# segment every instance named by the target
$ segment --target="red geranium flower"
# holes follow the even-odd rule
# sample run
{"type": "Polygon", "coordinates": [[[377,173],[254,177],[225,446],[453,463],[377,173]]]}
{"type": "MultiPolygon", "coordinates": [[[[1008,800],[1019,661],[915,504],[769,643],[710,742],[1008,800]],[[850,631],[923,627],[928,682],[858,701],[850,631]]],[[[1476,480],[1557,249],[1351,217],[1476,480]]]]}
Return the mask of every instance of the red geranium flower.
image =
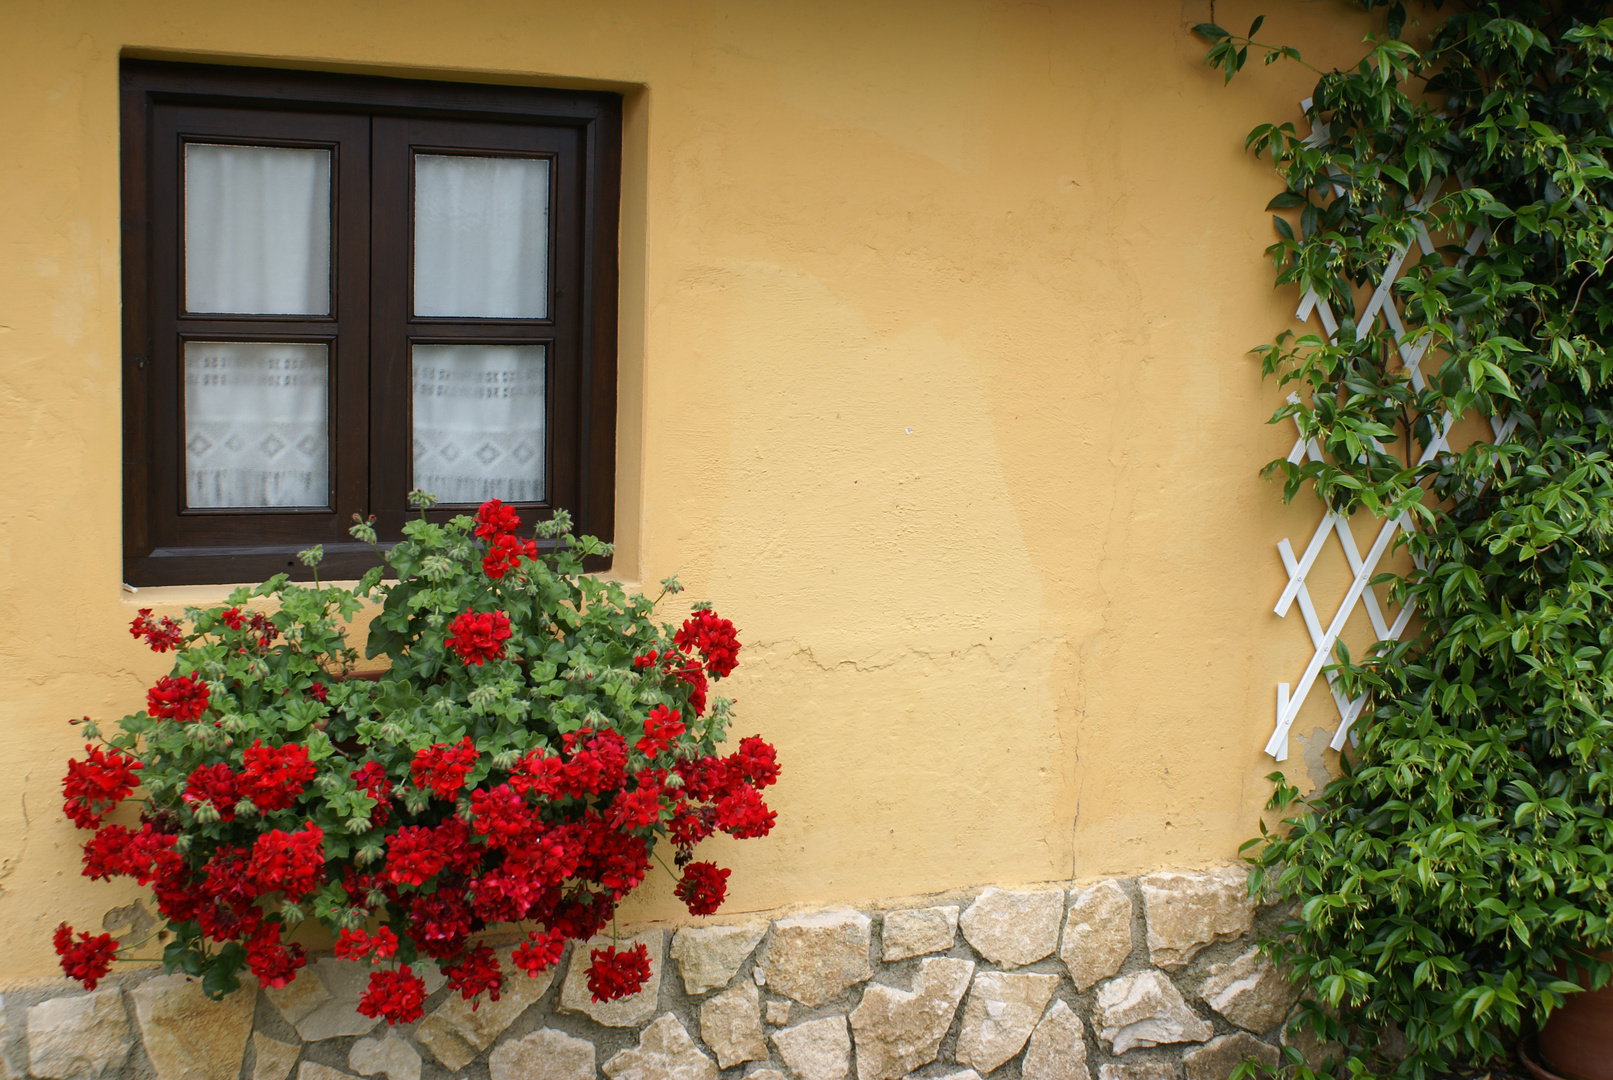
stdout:
{"type": "Polygon", "coordinates": [[[522,540],[512,535],[502,534],[493,538],[482,560],[483,573],[491,580],[499,580],[510,570],[518,567],[521,558],[537,559],[538,549],[536,543],[530,540],[522,540]]]}
{"type": "Polygon", "coordinates": [[[198,766],[188,777],[182,797],[183,801],[194,808],[206,800],[219,812],[219,820],[226,822],[233,820],[235,804],[239,796],[237,777],[226,763],[220,762],[212,765],[198,766]]]}
{"type": "Polygon", "coordinates": [[[741,646],[733,623],[729,620],[721,618],[708,608],[694,611],[674,636],[674,644],[686,653],[692,650],[698,651],[705,661],[705,668],[712,678],[724,678],[737,666],[737,654],[741,646]]]}
{"type": "MultiPolygon", "coordinates": [[[[498,1002],[503,979],[503,973],[492,948],[484,944],[477,944],[459,962],[443,965],[441,969],[447,980],[448,988],[459,990],[463,1000],[470,1000],[486,990],[491,1001],[498,1002]]],[[[471,1007],[474,1012],[480,1002],[474,1002],[471,1007]]]]}
{"type": "Polygon", "coordinates": [[[677,712],[664,706],[657,705],[650,710],[644,725],[644,735],[635,744],[636,748],[647,757],[653,757],[661,753],[669,744],[686,730],[686,726],[681,720],[677,712]]]}
{"type": "Polygon", "coordinates": [[[239,784],[241,796],[250,799],[264,813],[287,809],[317,772],[303,745],[292,743],[277,747],[264,747],[261,740],[255,740],[252,746],[242,750],[243,769],[239,784]]]}
{"type": "Polygon", "coordinates": [[[184,722],[194,721],[207,709],[209,702],[209,690],[206,683],[192,674],[178,677],[166,676],[159,679],[154,687],[148,690],[148,711],[152,716],[184,722]]]}
{"type": "Polygon", "coordinates": [[[399,940],[390,928],[382,926],[373,934],[367,934],[363,929],[342,929],[334,946],[334,953],[338,958],[353,960],[386,960],[395,955],[399,940]]]}
{"type": "Polygon", "coordinates": [[[61,967],[68,976],[80,982],[88,990],[94,990],[99,982],[108,972],[117,952],[117,945],[110,934],[104,933],[94,937],[84,932],[78,933],[78,941],[74,942],[72,928],[64,921],[56,929],[54,935],[54,948],[60,959],[61,967]]]}
{"type": "Polygon", "coordinates": [[[64,813],[80,828],[95,828],[106,814],[132,791],[137,782],[134,771],[143,767],[140,762],[115,749],[105,750],[86,745],[87,760],[69,760],[67,773],[62,782],[64,797],[64,813]]]}
{"type": "Polygon", "coordinates": [[[593,949],[590,954],[591,962],[587,970],[587,986],[594,1002],[613,1001],[638,992],[649,979],[650,965],[646,946],[641,942],[620,951],[613,945],[603,949],[593,949]]]}
{"type": "Polygon", "coordinates": [[[511,957],[512,963],[532,977],[557,964],[564,950],[566,937],[558,931],[552,929],[545,932],[532,931],[528,933],[527,940],[514,950],[511,957]]]}
{"type": "Polygon", "coordinates": [[[386,1017],[388,1024],[406,1023],[421,1019],[423,1015],[422,1004],[427,993],[423,980],[413,974],[409,966],[405,965],[394,971],[375,971],[371,973],[368,987],[357,1006],[358,1013],[374,1018],[386,1017]]]}
{"type": "Polygon", "coordinates": [[[473,534],[484,540],[491,540],[502,534],[512,533],[520,526],[520,519],[513,510],[498,499],[492,499],[483,503],[479,508],[475,517],[476,523],[473,534]]]}
{"type": "Polygon", "coordinates": [[[684,902],[692,915],[708,915],[716,912],[724,900],[727,880],[732,870],[720,868],[709,862],[693,862],[684,868],[683,877],[675,888],[675,895],[684,902]]]}
{"type": "Polygon", "coordinates": [[[153,652],[162,653],[176,648],[183,641],[183,630],[174,620],[165,616],[158,620],[151,619],[152,609],[142,607],[130,625],[131,636],[144,639],[153,652]]]}
{"type": "Polygon", "coordinates": [[[376,806],[371,810],[370,818],[372,827],[385,824],[390,815],[390,805],[391,783],[384,766],[376,761],[369,761],[350,773],[349,777],[370,797],[376,801],[376,806]]]}
{"type": "Polygon", "coordinates": [[[741,839],[762,837],[770,832],[777,815],[769,809],[755,790],[747,786],[741,786],[717,801],[715,806],[716,824],[721,830],[741,839]]]}
{"type": "Polygon", "coordinates": [[[245,873],[261,894],[280,891],[290,900],[299,899],[318,885],[324,866],[323,830],[309,822],[302,829],[289,833],[278,829],[259,835],[253,845],[251,859],[245,873]]]}
{"type": "Polygon", "coordinates": [[[447,866],[448,854],[435,843],[432,829],[422,826],[404,826],[388,837],[386,842],[387,854],[385,866],[385,877],[394,884],[418,886],[447,866]]]}
{"type": "Polygon", "coordinates": [[[512,637],[508,615],[500,610],[489,613],[464,612],[454,618],[449,627],[450,635],[447,643],[465,664],[481,665],[484,661],[500,659],[504,654],[503,642],[512,637]]]}
{"type": "Polygon", "coordinates": [[[758,789],[769,786],[777,780],[779,773],[775,747],[758,737],[747,737],[740,740],[738,752],[727,759],[731,769],[736,776],[758,789]]]}
{"type": "Polygon", "coordinates": [[[463,785],[464,779],[479,757],[471,737],[466,736],[457,745],[435,744],[417,751],[411,765],[412,778],[415,786],[423,790],[430,789],[438,799],[451,800],[463,785]]]}
{"type": "Polygon", "coordinates": [[[306,949],[301,943],[282,943],[280,939],[281,927],[279,923],[265,922],[246,939],[245,948],[248,967],[264,986],[280,989],[292,981],[306,962],[306,949]]]}

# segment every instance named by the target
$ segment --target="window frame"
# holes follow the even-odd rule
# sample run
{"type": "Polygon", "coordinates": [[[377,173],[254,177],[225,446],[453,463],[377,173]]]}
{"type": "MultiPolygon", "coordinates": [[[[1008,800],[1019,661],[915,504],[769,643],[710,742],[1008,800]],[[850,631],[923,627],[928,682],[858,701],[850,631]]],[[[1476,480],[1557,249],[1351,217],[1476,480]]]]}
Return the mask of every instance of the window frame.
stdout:
{"type": "MultiPolygon", "coordinates": [[[[610,93],[125,59],[120,70],[123,321],[123,573],[130,585],[221,584],[261,580],[275,573],[311,577],[294,554],[315,542],[324,545],[323,578],[356,577],[375,562],[373,552],[345,532],[354,512],[375,513],[383,544],[397,539],[406,513],[397,486],[410,467],[407,438],[389,451],[384,441],[409,432],[409,344],[462,341],[537,343],[547,341],[546,503],[521,506],[529,521],[564,506],[579,530],[610,540],[614,534],[618,249],[621,155],[621,98],[610,93]],[[217,142],[325,146],[333,139],[296,134],[298,122],[335,129],[359,119],[367,130],[361,153],[332,150],[332,310],[330,316],[193,316],[181,311],[183,239],[181,167],[167,158],[167,135],[186,141],[171,122],[181,109],[195,116],[250,116],[267,136],[218,134],[217,142]],[[477,154],[475,140],[410,141],[412,130],[451,132],[454,127],[542,142],[547,131],[574,142],[551,158],[551,308],[543,320],[416,318],[412,312],[412,225],[394,219],[412,208],[412,151],[477,154]],[[330,508],[182,511],[183,429],[179,355],[184,339],[316,340],[332,338],[330,508]],[[364,221],[353,221],[351,185],[362,170],[364,221]],[[556,342],[561,327],[571,337],[563,351],[556,342]],[[353,400],[363,382],[362,408],[353,400]]],[[[426,517],[443,520],[464,509],[429,510],[426,517]]],[[[591,559],[593,569],[608,569],[609,557],[591,559]]]]}

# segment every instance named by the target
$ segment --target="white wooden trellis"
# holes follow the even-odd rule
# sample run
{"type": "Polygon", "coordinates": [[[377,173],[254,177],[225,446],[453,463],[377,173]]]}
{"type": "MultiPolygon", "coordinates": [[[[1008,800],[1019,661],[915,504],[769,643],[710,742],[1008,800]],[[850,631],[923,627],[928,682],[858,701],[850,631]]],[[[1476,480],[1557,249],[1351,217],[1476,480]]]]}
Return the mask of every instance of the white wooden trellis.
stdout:
{"type": "MultiPolygon", "coordinates": [[[[1275,728],[1263,750],[1277,761],[1287,760],[1290,728],[1319,674],[1326,679],[1339,719],[1329,746],[1340,751],[1360,715],[1365,698],[1347,699],[1338,688],[1334,671],[1327,671],[1334,648],[1353,610],[1359,603],[1379,641],[1398,640],[1415,612],[1408,604],[1389,623],[1370,583],[1398,530],[1413,528],[1408,516],[1382,522],[1368,551],[1362,555],[1346,518],[1332,511],[1326,511],[1300,557],[1285,536],[1276,545],[1289,579],[1273,610],[1281,618],[1297,605],[1314,651],[1297,683],[1277,683],[1275,728]],[[1326,548],[1331,535],[1350,572],[1350,582],[1327,624],[1323,623],[1306,581],[1326,548]]],[[[1392,290],[1409,251],[1401,249],[1391,258],[1357,322],[1361,332],[1366,333],[1381,314],[1398,341],[1398,350],[1413,386],[1420,392],[1426,384],[1419,366],[1430,343],[1427,335],[1408,340],[1392,290]]],[[[1301,323],[1315,317],[1330,340],[1339,326],[1327,302],[1308,290],[1295,313],[1301,323]]],[[[1287,458],[1291,463],[1325,460],[1318,444],[1299,436],[1287,458]]],[[[1448,412],[1419,460],[1425,463],[1446,448],[1452,420],[1448,412]]],[[[1481,230],[1469,235],[1459,265],[1481,249],[1489,236],[1481,230]]],[[[1492,433],[1497,442],[1507,437],[1516,420],[1491,418],[1492,433]]],[[[1416,243],[1424,255],[1435,251],[1430,238],[1419,221],[1416,243]]],[[[1325,140],[1325,130],[1313,130],[1304,142],[1316,146],[1325,140]]],[[[1426,208],[1437,196],[1438,188],[1426,191],[1416,206],[1426,208]]],[[[1301,102],[1302,109],[1309,109],[1310,99],[1301,102]]]]}

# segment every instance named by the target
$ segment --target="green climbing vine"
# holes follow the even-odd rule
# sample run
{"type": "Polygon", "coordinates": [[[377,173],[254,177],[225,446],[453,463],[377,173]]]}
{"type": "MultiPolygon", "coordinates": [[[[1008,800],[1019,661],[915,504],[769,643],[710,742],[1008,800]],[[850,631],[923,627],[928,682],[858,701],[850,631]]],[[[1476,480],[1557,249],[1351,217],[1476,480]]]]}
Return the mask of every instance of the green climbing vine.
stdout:
{"type": "MultiPolygon", "coordinates": [[[[1327,461],[1271,462],[1287,500],[1308,491],[1332,510],[1408,519],[1409,571],[1376,579],[1421,616],[1408,639],[1336,658],[1348,692],[1370,695],[1357,746],[1334,781],[1306,800],[1278,774],[1271,806],[1287,815],[1282,829],[1251,842],[1252,882],[1293,904],[1293,915],[1265,945],[1311,993],[1299,1020],[1360,1074],[1424,1077],[1459,1062],[1495,1061],[1577,989],[1578,978],[1601,986],[1613,971],[1595,956],[1613,944],[1613,411],[1613,170],[1613,2],[1490,0],[1414,9],[1384,0],[1357,0],[1384,20],[1354,68],[1320,73],[1305,119],[1326,138],[1308,145],[1292,123],[1260,124],[1246,142],[1273,163],[1285,189],[1273,199],[1276,283],[1323,297],[1341,323],[1333,338],[1287,331],[1255,350],[1266,373],[1295,395],[1275,413],[1319,443],[1327,461]],[[1387,263],[1410,251],[1394,291],[1405,332],[1356,317],[1387,263]],[[1513,423],[1499,443],[1438,445],[1453,424],[1474,415],[1513,423]],[[1424,230],[1436,249],[1425,256],[1416,241],[1424,230]]],[[[1256,41],[1260,20],[1244,36],[1201,23],[1209,61],[1231,79],[1251,57],[1304,63],[1297,50],[1256,41]]],[[[1304,1080],[1315,1074],[1292,1049],[1281,1070],[1304,1080]]]]}

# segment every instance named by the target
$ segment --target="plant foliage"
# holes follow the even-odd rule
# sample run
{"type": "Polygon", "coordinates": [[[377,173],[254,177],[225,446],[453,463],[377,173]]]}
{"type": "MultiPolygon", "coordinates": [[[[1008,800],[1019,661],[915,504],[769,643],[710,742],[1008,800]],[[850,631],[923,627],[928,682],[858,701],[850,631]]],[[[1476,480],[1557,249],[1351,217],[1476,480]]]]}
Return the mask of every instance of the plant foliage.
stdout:
{"type": "MultiPolygon", "coordinates": [[[[1305,117],[1324,138],[1308,143],[1291,124],[1260,124],[1246,144],[1271,159],[1286,188],[1273,199],[1276,281],[1323,297],[1341,322],[1333,337],[1287,332],[1257,350],[1266,373],[1294,392],[1272,421],[1293,421],[1326,452],[1326,462],[1272,462],[1288,500],[1307,489],[1332,510],[1402,518],[1413,570],[1377,579],[1422,617],[1414,636],[1338,661],[1350,692],[1371,695],[1359,744],[1336,779],[1306,802],[1277,774],[1272,807],[1290,813],[1281,832],[1253,841],[1251,888],[1272,888],[1295,912],[1266,947],[1313,993],[1307,1018],[1321,1040],[1343,1044],[1353,1071],[1422,1077],[1456,1063],[1495,1060],[1577,989],[1575,976],[1605,983],[1613,901],[1613,606],[1608,565],[1613,555],[1613,296],[1606,271],[1613,248],[1613,21],[1606,1],[1473,2],[1429,12],[1431,25],[1410,27],[1403,5],[1361,0],[1386,10],[1386,24],[1355,68],[1321,73],[1305,117]],[[1394,292],[1404,330],[1357,317],[1388,264],[1410,251],[1394,292]],[[1513,423],[1499,443],[1443,446],[1455,423],[1478,416],[1513,423]],[[1385,1051],[1379,1037],[1392,1024],[1405,1034],[1405,1057],[1385,1051]]],[[[1253,41],[1259,22],[1243,37],[1204,23],[1210,61],[1231,77],[1255,54],[1302,62],[1297,51],[1253,41]]],[[[1294,1053],[1284,1068],[1309,1076],[1294,1053]]]]}
{"type": "MultiPolygon", "coordinates": [[[[412,521],[384,557],[393,582],[376,566],[354,587],[292,585],[283,574],[233,593],[228,607],[189,610],[182,622],[141,611],[130,631],[175,663],[148,693],[146,705],[105,738],[86,717],[87,758],[69,762],[64,812],[91,836],[84,845],[84,873],[93,878],[129,877],[155,894],[164,967],[194,976],[213,998],[237,990],[245,970],[266,986],[285,986],[306,963],[297,927],[316,920],[336,939],[335,954],[375,965],[360,1011],[396,1023],[419,1019],[428,986],[415,967],[433,962],[464,999],[497,998],[508,972],[480,931],[512,923],[525,938],[505,959],[531,977],[557,963],[568,941],[585,942],[613,923],[616,906],[644,880],[664,840],[677,895],[695,915],[712,914],[724,898],[729,871],[692,857],[692,848],[718,831],[741,839],[767,835],[776,819],[758,794],[779,775],[774,749],[759,738],[740,739],[736,753],[718,756],[731,717],[730,702],[707,691],[735,668],[740,645],[732,623],[700,605],[678,628],[654,620],[656,602],[582,573],[583,559],[609,550],[594,537],[573,537],[563,510],[524,539],[514,512],[492,499],[472,517],[412,521]],[[387,657],[390,666],[376,678],[355,677],[343,624],[376,599],[366,655],[387,657]]],[[[643,944],[618,951],[614,943],[589,951],[588,986],[597,1001],[637,992],[650,973],[643,944]]],[[[55,936],[64,971],[92,989],[121,955],[111,935],[77,934],[64,923],[55,936]]],[[[352,534],[374,546],[374,527],[360,520],[352,534]]],[[[662,597],[681,590],[667,578],[662,597]]]]}

